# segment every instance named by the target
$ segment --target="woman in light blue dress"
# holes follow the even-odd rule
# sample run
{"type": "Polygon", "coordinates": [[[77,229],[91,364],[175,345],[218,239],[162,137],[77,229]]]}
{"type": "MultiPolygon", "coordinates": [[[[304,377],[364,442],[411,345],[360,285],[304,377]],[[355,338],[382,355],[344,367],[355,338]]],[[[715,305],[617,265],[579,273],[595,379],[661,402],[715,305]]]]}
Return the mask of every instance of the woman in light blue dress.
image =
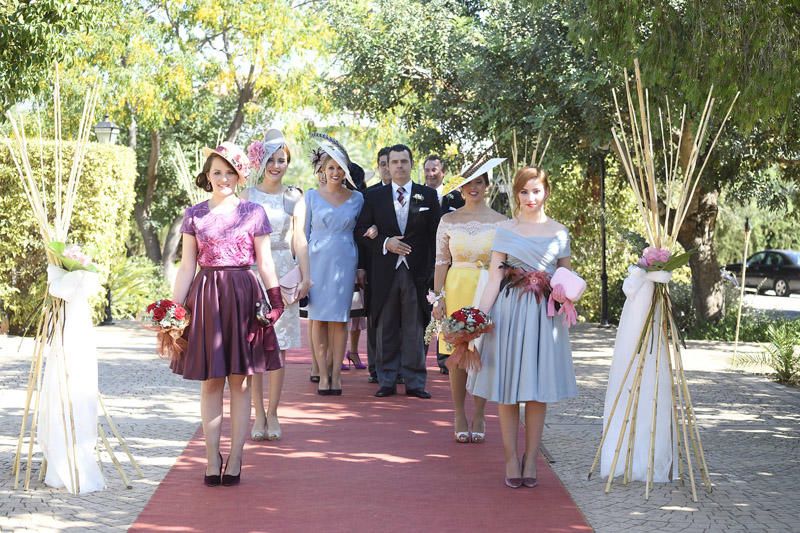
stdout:
{"type": "Polygon", "coordinates": [[[320,395],[341,395],[341,368],[347,341],[347,323],[349,319],[356,277],[358,254],[353,235],[356,219],[363,205],[363,196],[357,191],[348,189],[344,184],[349,177],[347,169],[346,153],[321,142],[323,151],[316,154],[314,164],[325,176],[325,184],[318,189],[308,191],[306,199],[306,227],[308,239],[311,284],[308,307],[308,317],[312,322],[311,334],[314,352],[320,371],[318,391],[320,395]]]}
{"type": "Polygon", "coordinates": [[[495,325],[494,331],[483,335],[481,349],[481,369],[469,377],[468,389],[473,395],[497,402],[505,454],[505,483],[512,488],[536,486],[536,460],[541,440],[547,404],[578,395],[567,328],[562,316],[547,317],[547,296],[549,292],[549,278],[558,267],[570,268],[570,249],[568,229],[545,215],[544,207],[550,188],[544,170],[528,167],[517,172],[513,183],[515,218],[498,226],[493,244],[489,280],[481,298],[480,309],[490,315],[495,325]],[[520,463],[517,448],[520,403],[525,403],[525,452],[520,463]]]}

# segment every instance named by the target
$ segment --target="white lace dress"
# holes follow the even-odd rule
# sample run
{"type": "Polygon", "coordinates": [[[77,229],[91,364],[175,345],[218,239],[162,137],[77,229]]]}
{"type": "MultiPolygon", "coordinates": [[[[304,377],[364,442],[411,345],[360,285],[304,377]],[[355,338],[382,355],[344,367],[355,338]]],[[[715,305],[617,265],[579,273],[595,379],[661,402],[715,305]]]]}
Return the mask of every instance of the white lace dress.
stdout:
{"type": "MultiPolygon", "coordinates": [[[[267,194],[254,187],[248,187],[247,192],[249,201],[260,204],[266,211],[272,231],[270,235],[272,255],[276,271],[279,278],[291,270],[296,264],[291,252],[292,224],[291,217],[285,212],[283,202],[283,193],[275,194],[267,194]]],[[[274,327],[280,349],[283,350],[301,347],[299,312],[299,305],[296,301],[293,305],[286,306],[283,314],[274,327]]]]}

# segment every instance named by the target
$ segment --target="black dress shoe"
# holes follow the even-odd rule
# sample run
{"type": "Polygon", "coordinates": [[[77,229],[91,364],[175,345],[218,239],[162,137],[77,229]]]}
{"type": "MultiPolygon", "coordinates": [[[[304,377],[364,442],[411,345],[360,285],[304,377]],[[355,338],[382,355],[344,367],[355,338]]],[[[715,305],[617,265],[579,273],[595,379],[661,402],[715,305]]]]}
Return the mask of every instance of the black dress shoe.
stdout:
{"type": "Polygon", "coordinates": [[[396,389],[393,387],[380,387],[376,393],[375,394],[376,397],[386,397],[391,396],[396,394],[396,389]]]}
{"type": "Polygon", "coordinates": [[[222,480],[223,461],[221,453],[219,454],[220,466],[220,473],[212,475],[204,475],[204,484],[211,487],[220,485],[222,480]]]}
{"type": "Polygon", "coordinates": [[[378,378],[375,376],[370,375],[368,379],[368,383],[378,383],[378,378]]]}
{"type": "Polygon", "coordinates": [[[426,391],[422,389],[406,389],[406,395],[423,399],[431,399],[431,394],[426,391]]]}
{"type": "MultiPolygon", "coordinates": [[[[240,463],[240,470],[239,474],[234,475],[230,475],[224,472],[221,477],[221,486],[232,486],[240,484],[241,468],[241,461],[240,463]]],[[[228,465],[226,461],[225,469],[227,472],[227,467],[228,465]]],[[[230,456],[228,460],[229,463],[230,456]]]]}
{"type": "Polygon", "coordinates": [[[310,381],[316,383],[320,382],[320,376],[310,376],[310,381]]]}

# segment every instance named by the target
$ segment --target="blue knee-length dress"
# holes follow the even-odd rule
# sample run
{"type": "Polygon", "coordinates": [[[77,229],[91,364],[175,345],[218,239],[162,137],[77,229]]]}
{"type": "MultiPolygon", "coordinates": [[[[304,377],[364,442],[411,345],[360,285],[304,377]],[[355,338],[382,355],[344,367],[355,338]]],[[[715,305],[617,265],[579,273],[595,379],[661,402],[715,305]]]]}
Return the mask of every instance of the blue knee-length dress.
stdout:
{"type": "MultiPolygon", "coordinates": [[[[481,370],[470,374],[468,389],[473,395],[504,404],[513,404],[529,401],[549,403],[576,396],[577,391],[567,327],[562,316],[547,317],[547,299],[537,302],[535,294],[501,284],[501,289],[493,306],[489,313],[495,325],[494,331],[483,335],[481,350],[481,370]]],[[[507,263],[527,271],[538,270],[551,275],[555,272],[558,259],[570,255],[569,235],[565,228],[552,236],[523,236],[500,226],[496,232],[492,250],[507,254],[507,263]]]]}
{"type": "Polygon", "coordinates": [[[339,206],[334,206],[322,197],[317,190],[309,190],[306,196],[306,231],[308,239],[311,284],[308,307],[308,318],[312,320],[336,322],[348,322],[350,314],[358,259],[358,253],[353,234],[357,218],[364,203],[362,194],[353,190],[351,196],[339,206]]]}

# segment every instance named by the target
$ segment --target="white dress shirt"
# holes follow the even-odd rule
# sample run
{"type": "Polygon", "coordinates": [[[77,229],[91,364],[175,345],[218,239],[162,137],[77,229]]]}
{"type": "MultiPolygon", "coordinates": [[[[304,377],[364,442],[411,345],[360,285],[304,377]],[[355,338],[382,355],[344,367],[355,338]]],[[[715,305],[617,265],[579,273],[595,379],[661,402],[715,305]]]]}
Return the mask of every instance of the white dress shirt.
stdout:
{"type": "Polygon", "coordinates": [[[442,183],[435,189],[436,191],[439,204],[442,205],[443,195],[443,183],[442,183]]]}
{"type": "MultiPolygon", "coordinates": [[[[411,201],[411,195],[412,183],[410,180],[402,187],[393,182],[391,183],[393,199],[393,203],[398,224],[401,234],[405,234],[411,201]],[[401,188],[403,189],[404,201],[405,205],[401,205],[398,200],[398,196],[397,191],[401,188]]],[[[396,269],[403,263],[408,269],[409,267],[405,256],[399,256],[395,268],[396,269]]],[[[383,244],[383,254],[386,255],[388,251],[386,247],[388,237],[383,244]]]]}

